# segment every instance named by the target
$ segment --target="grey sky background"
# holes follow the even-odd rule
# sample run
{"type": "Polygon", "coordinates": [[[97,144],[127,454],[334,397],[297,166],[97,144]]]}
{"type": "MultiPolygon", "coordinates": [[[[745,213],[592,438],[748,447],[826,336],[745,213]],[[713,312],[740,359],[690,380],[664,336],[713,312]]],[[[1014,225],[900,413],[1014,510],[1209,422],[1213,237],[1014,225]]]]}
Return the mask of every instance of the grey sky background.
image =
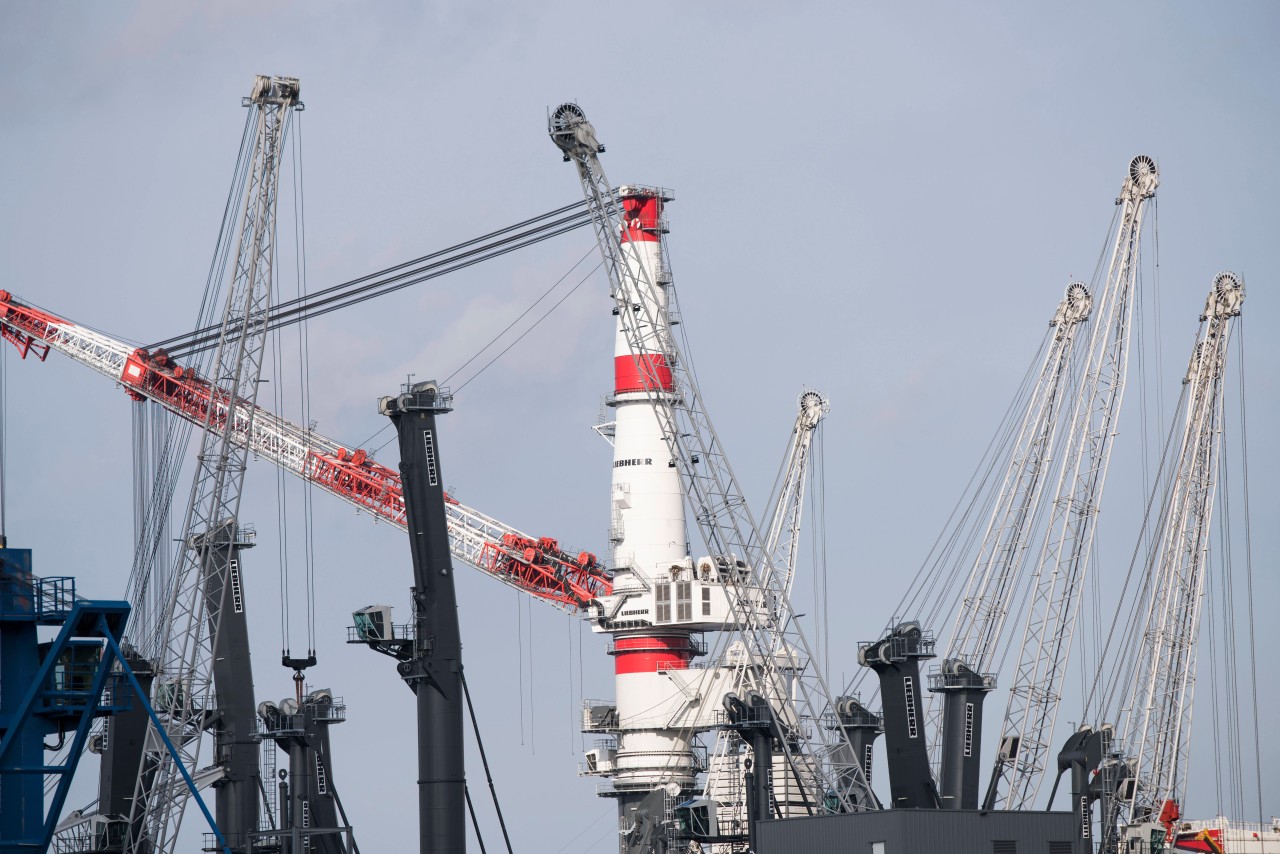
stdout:
{"type": "MultiPolygon", "coordinates": [[[[1212,276],[1224,268],[1243,273],[1253,562],[1263,720],[1276,705],[1278,461],[1273,439],[1280,430],[1276,222],[1280,7],[1270,3],[990,4],[536,3],[7,3],[0,6],[0,286],[66,317],[142,345],[192,328],[244,119],[239,103],[257,72],[300,77],[308,284],[313,290],[380,269],[579,199],[576,177],[545,136],[546,107],[577,99],[609,149],[602,159],[611,180],[672,187],[670,252],[693,358],[711,413],[759,516],[804,386],[820,389],[833,401],[825,432],[829,640],[835,681],[856,670],[856,643],[877,637],[941,527],[1021,379],[1067,282],[1092,273],[1130,157],[1143,152],[1160,163],[1158,276],[1154,238],[1144,245],[1142,365],[1134,361],[1100,527],[1098,600],[1108,617],[1107,584],[1127,568],[1142,508],[1142,407],[1152,434],[1163,434],[1212,276]]],[[[611,381],[612,327],[606,283],[599,271],[503,358],[461,390],[442,428],[442,470],[459,499],[530,533],[606,553],[610,448],[590,431],[611,381]]],[[[613,696],[605,642],[574,620],[468,570],[458,575],[466,666],[516,851],[613,851],[613,802],[594,798],[596,780],[578,777],[580,698],[613,696]]],[[[132,548],[130,404],[119,388],[63,358],[23,363],[6,353],[6,521],[10,544],[34,548],[38,574],[76,574],[83,595],[122,596],[132,548]]],[[[351,610],[377,601],[407,611],[410,564],[403,536],[320,494],[315,501],[318,665],[308,680],[346,698],[349,720],[335,729],[335,780],[365,850],[404,850],[416,836],[412,701],[389,661],[343,643],[351,610]]],[[[357,445],[384,426],[373,404],[406,378],[447,377],[594,246],[586,231],[311,323],[311,411],[321,433],[357,445]]],[[[257,524],[260,546],[247,556],[259,698],[289,695],[291,674],[274,663],[281,640],[275,471],[262,463],[250,468],[242,520],[257,524]]],[[[1216,814],[1207,653],[1203,654],[1189,816],[1216,814]]],[[[1263,814],[1280,814],[1280,738],[1262,732],[1263,814]]],[[[294,293],[293,201],[282,196],[279,294],[294,293]]],[[[808,566],[798,584],[797,610],[818,615],[808,566]]],[[[290,645],[305,648],[304,611],[292,606],[290,645]]],[[[71,803],[93,798],[93,780],[83,772],[71,803]]],[[[469,774],[479,803],[484,786],[473,754],[469,774]]],[[[499,844],[490,808],[483,807],[489,846],[499,844]]],[[[592,254],[557,293],[575,284],[596,260],[592,254]]],[[[291,589],[303,586],[295,542],[291,589]]],[[[1234,502],[1232,530],[1243,530],[1243,504],[1234,502]]],[[[1057,740],[1076,720],[1063,708],[1057,740]]],[[[395,466],[392,444],[377,459],[395,466]]]]}

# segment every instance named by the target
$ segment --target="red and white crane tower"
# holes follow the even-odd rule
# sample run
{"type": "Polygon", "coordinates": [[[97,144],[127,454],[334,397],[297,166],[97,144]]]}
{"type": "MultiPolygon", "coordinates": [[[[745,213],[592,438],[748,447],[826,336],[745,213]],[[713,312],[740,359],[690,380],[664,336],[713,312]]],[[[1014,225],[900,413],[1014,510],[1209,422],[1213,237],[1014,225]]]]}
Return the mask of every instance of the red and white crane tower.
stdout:
{"type": "Polygon", "coordinates": [[[773,544],[761,535],[703,404],[701,394],[672,331],[673,283],[663,252],[663,206],[671,194],[651,187],[623,186],[615,193],[597,157],[604,149],[579,106],[567,102],[549,115],[549,133],[567,162],[573,162],[591,212],[598,245],[609,276],[617,326],[615,364],[614,494],[619,523],[638,525],[636,536],[615,538],[615,591],[596,623],[596,630],[615,635],[614,649],[626,651],[619,661],[614,786],[624,827],[634,825],[660,805],[640,795],[661,785],[671,796],[692,792],[692,734],[716,725],[725,693],[751,689],[770,700],[784,773],[773,777],[774,792],[793,784],[798,800],[816,812],[825,799],[837,809],[852,810],[860,801],[847,782],[861,779],[861,768],[842,778],[834,765],[851,748],[843,727],[822,725],[835,715],[836,705],[797,622],[788,597],[789,572],[776,566],[773,544]],[[687,668],[695,650],[688,638],[693,631],[728,629],[740,638],[716,666],[691,674],[687,668]],[[682,499],[691,510],[710,556],[692,564],[684,539],[682,499]]]}

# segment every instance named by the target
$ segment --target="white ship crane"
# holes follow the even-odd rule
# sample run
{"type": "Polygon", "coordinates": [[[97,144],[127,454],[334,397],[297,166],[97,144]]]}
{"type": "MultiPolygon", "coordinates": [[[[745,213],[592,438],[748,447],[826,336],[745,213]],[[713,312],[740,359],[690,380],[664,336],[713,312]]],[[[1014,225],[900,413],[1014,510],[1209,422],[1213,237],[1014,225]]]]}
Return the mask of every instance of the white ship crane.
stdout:
{"type": "MultiPolygon", "coordinates": [[[[163,698],[165,732],[188,768],[197,767],[208,711],[205,705],[215,694],[214,663],[223,609],[234,604],[227,592],[234,582],[235,563],[230,554],[239,533],[235,530],[249,449],[209,423],[215,409],[206,410],[196,472],[183,526],[184,549],[169,590],[157,668],[156,698],[163,698]]],[[[264,322],[271,295],[278,177],[285,132],[300,91],[297,79],[259,76],[248,99],[256,123],[235,261],[214,362],[228,420],[235,420],[243,406],[251,422],[265,343],[264,322]]],[[[176,764],[155,733],[149,732],[134,792],[126,851],[171,852],[175,848],[188,790],[176,764]]],[[[257,793],[249,792],[255,806],[257,793]]]]}
{"type": "MultiPolygon", "coordinates": [[[[1120,800],[1119,824],[1135,826],[1176,819],[1187,790],[1191,729],[1201,611],[1204,597],[1223,435],[1224,370],[1235,318],[1239,316],[1245,293],[1242,278],[1224,271],[1213,281],[1187,370],[1180,405],[1182,428],[1171,436],[1168,474],[1152,549],[1147,559],[1142,588],[1143,607],[1128,638],[1138,650],[1131,667],[1118,667],[1112,679],[1123,699],[1115,732],[1117,748],[1128,754],[1129,782],[1121,788],[1132,796],[1120,800]]],[[[1114,849],[1117,823],[1104,819],[1104,850],[1114,849]]]]}
{"type": "MultiPolygon", "coordinates": [[[[770,589],[776,589],[789,599],[795,576],[801,540],[801,527],[805,504],[805,492],[812,466],[812,446],[818,427],[829,411],[830,404],[819,392],[808,390],[799,395],[797,416],[783,457],[765,541],[766,553],[773,556],[770,567],[779,577],[768,579],[770,589]]],[[[717,732],[703,789],[707,796],[723,804],[736,803],[741,799],[740,763],[736,758],[741,753],[740,737],[727,728],[717,732]]],[[[755,690],[746,658],[739,658],[735,665],[729,667],[729,681],[734,691],[755,690]]],[[[847,775],[856,762],[839,763],[847,775]]],[[[729,817],[729,811],[722,808],[721,821],[729,817]]],[[[790,774],[783,769],[783,780],[790,774]]],[[[787,698],[774,698],[784,703],[787,698]]],[[[784,788],[780,780],[778,790],[784,788]]]]}
{"type": "Polygon", "coordinates": [[[1142,225],[1146,201],[1154,196],[1159,176],[1153,159],[1140,155],[1131,161],[1117,203],[1120,209],[1104,285],[1095,290],[1079,385],[1060,445],[1060,463],[1048,506],[1049,520],[1035,564],[1037,577],[1031,589],[999,743],[1000,748],[984,808],[1030,809],[1043,780],[1083,583],[1093,544],[1098,508],[1106,477],[1125,386],[1142,225]]]}
{"type": "Polygon", "coordinates": [[[765,541],[765,552],[773,556],[768,568],[781,574],[779,578],[764,579],[769,589],[778,589],[789,599],[794,581],[800,543],[800,534],[805,502],[805,491],[811,469],[811,448],[817,428],[830,409],[829,403],[820,393],[811,390],[802,393],[799,399],[797,416],[784,458],[782,474],[765,541]]]}
{"type": "Polygon", "coordinates": [[[961,608],[956,613],[945,658],[962,661],[977,672],[985,672],[993,666],[992,657],[1001,639],[1034,531],[1046,477],[1052,462],[1057,425],[1070,373],[1071,359],[1080,324],[1089,319],[1092,301],[1086,284],[1077,282],[1070,284],[1050,324],[1054,331],[1027,408],[1017,431],[999,492],[979,552],[966,581],[961,608]]]}
{"type": "MultiPolygon", "coordinates": [[[[780,726],[790,733],[779,741],[787,762],[815,812],[825,795],[836,798],[837,809],[855,809],[855,801],[830,766],[834,752],[849,745],[842,728],[822,726],[823,717],[834,714],[834,698],[817,666],[785,592],[786,572],[775,566],[709,417],[693,374],[674,337],[668,311],[674,293],[667,265],[642,262],[628,247],[634,216],[613,191],[597,156],[603,149],[579,106],[564,103],[549,115],[549,131],[554,142],[575,167],[592,214],[597,241],[610,281],[621,337],[627,349],[618,355],[642,381],[640,388],[657,419],[662,442],[683,483],[686,498],[712,560],[731,570],[733,623],[762,688],[775,695],[774,686],[788,685],[789,702],[778,711],[780,726]]],[[[654,222],[650,242],[661,243],[663,229],[654,222]]],[[[665,199],[661,191],[648,191],[647,197],[665,199]]]]}
{"type": "Polygon", "coordinates": [[[1000,485],[975,559],[969,571],[941,667],[929,674],[930,700],[930,760],[936,774],[942,803],[952,808],[976,809],[981,756],[982,708],[986,694],[995,688],[998,658],[1009,645],[1008,619],[1025,599],[1031,580],[1025,570],[1031,544],[1043,519],[1043,489],[1054,462],[1055,443],[1060,439],[1060,413],[1069,395],[1079,362],[1074,356],[1081,326],[1091,316],[1092,300],[1087,284],[1071,282],[1052,319],[1035,383],[1013,437],[1000,485]]]}

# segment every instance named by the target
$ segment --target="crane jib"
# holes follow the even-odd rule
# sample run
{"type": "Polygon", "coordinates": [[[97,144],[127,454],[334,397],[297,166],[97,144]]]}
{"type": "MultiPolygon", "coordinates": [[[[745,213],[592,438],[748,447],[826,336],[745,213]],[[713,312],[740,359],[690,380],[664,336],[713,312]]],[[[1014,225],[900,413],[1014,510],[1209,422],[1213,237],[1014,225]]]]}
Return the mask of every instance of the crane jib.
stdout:
{"type": "MultiPolygon", "coordinates": [[[[185,419],[221,432],[228,430],[257,455],[404,530],[405,510],[400,474],[373,461],[363,449],[351,451],[311,431],[302,430],[259,407],[242,402],[232,408],[233,396],[198,376],[191,368],[177,363],[162,349],[152,352],[120,342],[18,301],[8,291],[0,291],[0,335],[16,347],[23,358],[33,352],[43,361],[53,348],[121,383],[134,400],[149,399],[185,419]],[[234,423],[226,423],[229,411],[234,423]]],[[[452,550],[460,560],[563,609],[576,612],[612,590],[612,575],[590,551],[571,554],[561,549],[556,538],[530,538],[464,506],[446,494],[452,550]]]]}

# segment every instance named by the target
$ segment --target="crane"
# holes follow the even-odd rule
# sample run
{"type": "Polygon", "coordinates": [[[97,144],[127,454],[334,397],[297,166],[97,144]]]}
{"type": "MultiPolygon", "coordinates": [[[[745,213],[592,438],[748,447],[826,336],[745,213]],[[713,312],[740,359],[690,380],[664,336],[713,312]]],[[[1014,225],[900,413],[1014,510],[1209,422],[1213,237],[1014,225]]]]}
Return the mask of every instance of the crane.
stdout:
{"type": "MultiPolygon", "coordinates": [[[[1242,277],[1224,271],[1214,278],[1183,384],[1181,430],[1176,438],[1154,546],[1148,558],[1143,589],[1146,601],[1132,635],[1138,652],[1132,668],[1118,684],[1129,686],[1116,729],[1117,744],[1130,754],[1131,797],[1120,801],[1123,823],[1131,826],[1176,819],[1186,791],[1201,607],[1203,602],[1223,430],[1224,370],[1235,318],[1239,316],[1245,293],[1242,277]]],[[[1115,850],[1118,826],[1115,820],[1103,819],[1103,851],[1115,850]]]]}
{"type": "Polygon", "coordinates": [[[1077,607],[1093,543],[1098,507],[1106,477],[1127,371],[1134,286],[1137,275],[1142,224],[1147,201],[1154,196],[1160,178],[1153,159],[1142,155],[1132,159],[1116,203],[1119,209],[1105,282],[1092,296],[1092,321],[1073,408],[1064,428],[1060,463],[1049,506],[1049,518],[1036,563],[1036,577],[1030,593],[1018,656],[1001,730],[1000,747],[983,808],[1027,809],[1039,791],[1058,706],[1060,688],[1071,645],[1077,607]]]}
{"type": "MultiPolygon", "coordinates": [[[[765,552],[774,557],[768,566],[779,577],[766,579],[769,588],[778,590],[789,599],[795,575],[804,507],[804,496],[812,461],[811,448],[818,427],[831,408],[822,393],[809,389],[799,396],[797,414],[786,449],[765,539],[765,552]]],[[[722,728],[717,734],[704,787],[708,796],[722,803],[737,800],[734,795],[737,781],[729,778],[739,770],[734,759],[740,737],[730,729],[722,728]]],[[[753,690],[747,657],[738,657],[731,667],[729,684],[734,692],[753,690]]],[[[861,756],[854,762],[848,758],[857,755],[856,751],[838,758],[834,754],[831,761],[843,769],[847,776],[851,767],[862,768],[861,756]]],[[[775,704],[785,703],[787,697],[773,697],[775,704]]],[[[859,793],[869,792],[869,787],[858,787],[859,793]]]]}
{"type": "Polygon", "coordinates": [[[1050,323],[1052,330],[1028,404],[1014,438],[1000,488],[978,554],[969,573],[940,672],[930,674],[930,690],[956,700],[934,705],[931,717],[933,739],[932,762],[939,767],[938,784],[945,806],[976,809],[983,699],[995,687],[996,677],[990,672],[997,647],[1005,636],[1006,621],[1024,587],[1022,571],[1043,505],[1040,500],[1053,457],[1060,410],[1071,378],[1072,358],[1080,325],[1089,318],[1093,302],[1086,284],[1071,282],[1050,323]],[[936,706],[944,704],[945,716],[936,706]],[[955,738],[963,730],[966,738],[955,738]]]}
{"type": "MultiPolygon", "coordinates": [[[[775,567],[709,417],[693,374],[671,331],[669,295],[673,292],[668,268],[639,262],[618,235],[629,236],[637,227],[637,208],[620,203],[598,160],[604,149],[580,107],[566,102],[550,113],[547,131],[567,162],[573,163],[592,214],[596,239],[609,279],[621,333],[629,350],[618,359],[641,379],[637,388],[650,402],[673,466],[677,469],[706,547],[714,559],[741,566],[741,573],[730,573],[734,583],[732,628],[740,632],[763,693],[775,695],[774,686],[786,685],[790,701],[779,714],[780,743],[789,766],[813,805],[829,792],[841,810],[853,810],[857,803],[831,768],[830,761],[838,749],[850,749],[844,728],[820,726],[822,718],[834,714],[835,704],[822,672],[808,664],[814,659],[784,590],[785,574],[775,567]],[[808,727],[809,740],[800,735],[808,727]],[[801,742],[809,753],[802,757],[801,742]]],[[[660,243],[662,229],[649,227],[650,239],[660,243]]]]}
{"type": "Polygon", "coordinates": [[[789,598],[793,583],[798,554],[801,523],[803,517],[805,489],[810,471],[811,447],[817,428],[830,409],[829,401],[820,393],[809,389],[801,394],[798,403],[798,412],[785,455],[777,498],[771,513],[765,541],[765,552],[774,556],[769,565],[771,570],[782,573],[779,579],[765,579],[770,589],[779,589],[789,598]]]}
{"type": "MultiPolygon", "coordinates": [[[[197,767],[204,730],[215,728],[215,761],[227,774],[218,793],[220,813],[234,836],[237,850],[248,850],[247,833],[257,830],[259,775],[252,694],[244,685],[249,669],[247,634],[240,620],[224,619],[224,614],[243,616],[238,559],[243,542],[237,521],[248,449],[210,423],[214,408],[205,411],[197,466],[183,528],[183,549],[168,590],[154,689],[162,707],[165,734],[177,747],[184,766],[197,767]]],[[[233,270],[213,362],[215,374],[225,390],[225,417],[234,421],[241,406],[252,419],[265,344],[265,320],[272,289],[278,178],[285,133],[301,92],[297,78],[259,76],[246,100],[254,127],[252,147],[246,150],[247,178],[233,270]]],[[[131,805],[127,851],[170,852],[175,848],[187,794],[178,764],[151,731],[144,750],[131,805]]]]}
{"type": "MultiPolygon", "coordinates": [[[[148,352],[22,302],[7,291],[0,291],[0,335],[13,344],[24,358],[29,354],[43,361],[50,352],[59,352],[121,384],[134,399],[149,399],[182,418],[226,432],[255,457],[271,463],[403,531],[406,526],[402,485],[397,472],[372,460],[364,449],[353,449],[241,399],[233,412],[229,406],[233,396],[169,357],[165,351],[148,352]]],[[[464,563],[567,613],[577,614],[593,600],[612,591],[612,575],[590,552],[568,553],[555,538],[532,536],[450,498],[446,500],[451,553],[464,563]]]]}

